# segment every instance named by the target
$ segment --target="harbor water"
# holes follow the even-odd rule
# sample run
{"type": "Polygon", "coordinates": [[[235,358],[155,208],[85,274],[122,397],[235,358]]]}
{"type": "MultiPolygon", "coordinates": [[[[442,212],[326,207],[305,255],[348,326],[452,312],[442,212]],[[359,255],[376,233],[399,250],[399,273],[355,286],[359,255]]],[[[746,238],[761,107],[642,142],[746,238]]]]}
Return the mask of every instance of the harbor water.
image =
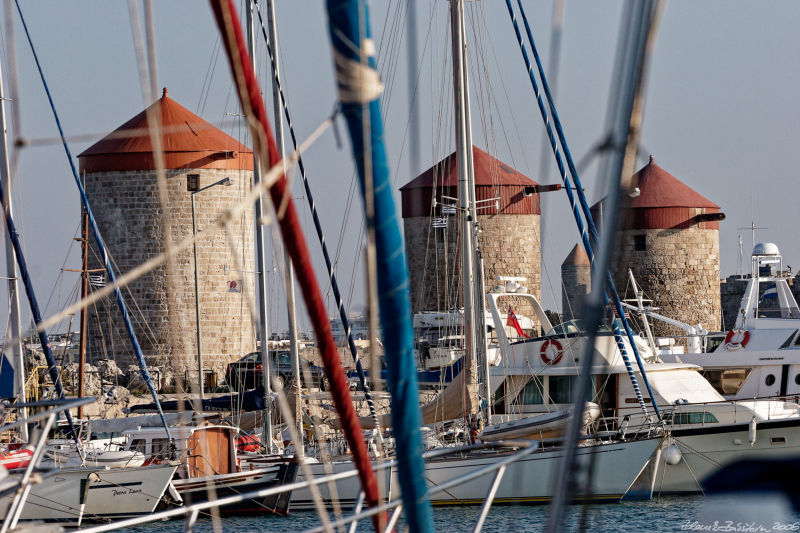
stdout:
{"type": "MultiPolygon", "coordinates": [[[[800,518],[780,496],[762,496],[754,498],[741,497],[707,498],[702,496],[682,497],[663,497],[657,500],[583,506],[575,504],[568,509],[566,531],[615,532],[650,532],[711,531],[753,533],[769,533],[779,531],[800,531],[800,518]]],[[[221,530],[227,532],[290,532],[294,533],[319,526],[319,516],[314,512],[295,512],[287,517],[266,516],[258,517],[221,517],[221,530]]],[[[524,532],[543,532],[549,507],[543,506],[496,506],[491,509],[483,529],[487,533],[524,532]]],[[[444,532],[472,531],[480,510],[477,506],[434,509],[434,530],[444,532]]],[[[121,530],[127,533],[179,533],[183,531],[184,521],[174,520],[121,530]]],[[[195,528],[196,532],[215,532],[212,518],[201,518],[195,528]]],[[[363,520],[358,529],[359,533],[372,531],[371,523],[363,520]]],[[[402,524],[395,531],[403,531],[402,524]]]]}

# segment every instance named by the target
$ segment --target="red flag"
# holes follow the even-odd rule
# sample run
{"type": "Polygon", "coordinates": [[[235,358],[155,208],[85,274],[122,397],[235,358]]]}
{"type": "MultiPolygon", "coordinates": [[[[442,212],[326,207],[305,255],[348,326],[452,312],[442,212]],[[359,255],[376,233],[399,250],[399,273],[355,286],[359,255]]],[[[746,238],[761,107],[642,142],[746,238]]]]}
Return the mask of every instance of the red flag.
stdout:
{"type": "Polygon", "coordinates": [[[525,338],[531,338],[526,334],[525,334],[518,321],[513,309],[509,306],[507,321],[506,326],[510,326],[515,328],[515,329],[519,335],[525,338]]]}

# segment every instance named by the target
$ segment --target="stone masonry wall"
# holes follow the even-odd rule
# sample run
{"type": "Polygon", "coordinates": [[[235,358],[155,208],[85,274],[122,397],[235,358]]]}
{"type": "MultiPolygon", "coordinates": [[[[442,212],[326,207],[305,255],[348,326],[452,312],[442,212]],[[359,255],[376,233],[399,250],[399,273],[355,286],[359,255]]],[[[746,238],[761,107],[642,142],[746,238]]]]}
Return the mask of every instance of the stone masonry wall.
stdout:
{"type": "MultiPolygon", "coordinates": [[[[692,228],[678,230],[669,229],[627,230],[618,232],[618,255],[613,269],[615,282],[622,298],[626,297],[625,288],[629,286],[628,267],[632,269],[638,285],[660,310],[659,313],[692,325],[700,324],[711,332],[721,328],[721,308],[719,286],[719,241],[718,230],[692,228]],[[635,236],[645,236],[646,251],[635,251],[635,236]]],[[[651,321],[655,335],[683,335],[684,331],[657,321],[651,321]]],[[[629,289],[626,296],[634,297],[629,289]]]]}
{"type": "Polygon", "coordinates": [[[561,265],[562,295],[562,316],[565,321],[574,318],[579,318],[581,315],[585,299],[590,291],[591,285],[591,267],[588,265],[572,265],[561,265]]]}
{"type": "MultiPolygon", "coordinates": [[[[253,227],[252,210],[249,206],[231,221],[232,247],[223,229],[214,229],[212,222],[222,209],[239,202],[251,186],[252,171],[194,169],[167,171],[171,240],[176,243],[192,235],[191,197],[186,188],[186,174],[200,174],[200,188],[230,176],[231,186],[216,186],[195,195],[197,231],[214,232],[197,243],[202,351],[204,368],[224,373],[225,364],[255,349],[255,335],[249,318],[246,297],[253,297],[253,227]],[[248,291],[230,292],[229,281],[236,281],[239,286],[246,277],[248,291]],[[235,270],[238,261],[246,272],[235,270]]],[[[174,271],[169,275],[164,265],[131,283],[123,292],[142,349],[148,364],[164,367],[181,376],[188,369],[193,380],[197,380],[194,272],[192,248],[188,247],[174,257],[174,271]],[[167,295],[171,284],[174,294],[167,295]]],[[[153,171],[105,172],[86,175],[86,190],[102,235],[119,275],[126,272],[164,251],[156,178],[153,171]]],[[[131,344],[113,297],[99,301],[89,316],[88,355],[90,361],[108,357],[116,360],[120,367],[135,362],[131,344]]],[[[90,250],[89,269],[102,267],[93,241],[90,250]]]]}
{"type": "MultiPolygon", "coordinates": [[[[447,217],[447,228],[432,228],[429,217],[410,217],[403,220],[410,274],[412,311],[416,312],[427,310],[443,310],[461,307],[460,288],[460,246],[457,217],[447,217]]],[[[496,284],[495,279],[498,275],[523,276],[528,280],[523,284],[539,299],[541,295],[540,262],[540,215],[479,215],[480,232],[478,239],[484,262],[484,282],[487,293],[496,284]]],[[[520,302],[509,302],[517,314],[523,314],[536,320],[531,307],[520,302]]]]}

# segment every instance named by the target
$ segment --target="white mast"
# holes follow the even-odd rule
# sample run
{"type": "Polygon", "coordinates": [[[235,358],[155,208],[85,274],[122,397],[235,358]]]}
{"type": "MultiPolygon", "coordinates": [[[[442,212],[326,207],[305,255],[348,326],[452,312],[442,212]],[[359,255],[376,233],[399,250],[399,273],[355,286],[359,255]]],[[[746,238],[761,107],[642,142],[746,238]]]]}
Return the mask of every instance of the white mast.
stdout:
{"type": "MultiPolygon", "coordinates": [[[[301,387],[295,300],[294,273],[292,262],[289,256],[284,249],[285,273],[285,285],[290,343],[290,352],[292,364],[292,375],[295,410],[294,414],[299,438],[303,440],[302,421],[302,410],[300,396],[301,387]]],[[[280,73],[279,50],[277,38],[277,26],[275,14],[274,0],[269,0],[267,4],[268,12],[269,39],[274,67],[272,88],[273,87],[274,122],[276,141],[281,159],[285,159],[284,144],[284,130],[282,117],[283,105],[280,89],[280,73]]],[[[296,446],[298,457],[302,452],[302,442],[296,446]]],[[[284,173],[286,168],[284,163],[284,173]]]]}
{"type": "MultiPolygon", "coordinates": [[[[9,239],[6,239],[6,265],[9,308],[9,318],[6,336],[2,350],[10,356],[10,360],[14,368],[14,386],[17,396],[22,401],[26,401],[24,353],[22,345],[22,332],[20,316],[18,289],[18,274],[15,255],[9,239]],[[6,341],[12,338],[18,339],[9,347],[6,341]]],[[[9,215],[13,215],[12,204],[12,182],[10,174],[7,146],[7,133],[4,102],[5,96],[2,78],[2,67],[0,63],[0,149],[2,160],[0,164],[0,174],[6,194],[7,204],[4,208],[8,210],[9,215]]],[[[23,425],[20,429],[20,436],[23,441],[28,441],[27,426],[23,425]]],[[[27,418],[27,410],[23,409],[19,414],[20,418],[27,418]]]]}
{"type": "MultiPolygon", "coordinates": [[[[465,349],[471,365],[475,365],[479,356],[485,351],[484,335],[479,326],[483,323],[484,317],[479,313],[482,309],[482,295],[478,295],[477,283],[480,272],[476,268],[475,253],[477,245],[476,228],[477,220],[475,198],[474,168],[467,69],[463,6],[463,0],[451,0],[451,22],[453,45],[453,73],[455,101],[456,151],[458,174],[458,189],[461,239],[462,287],[464,314],[465,349]]],[[[488,374],[483,381],[488,382],[488,374]]]]}
{"type": "MultiPolygon", "coordinates": [[[[254,206],[257,272],[257,287],[258,297],[260,348],[265,394],[264,401],[265,407],[263,423],[264,438],[268,453],[273,451],[270,401],[271,397],[271,383],[270,360],[268,344],[267,325],[266,279],[265,270],[266,265],[262,222],[263,218],[263,195],[259,194],[254,206]]],[[[256,68],[253,8],[253,2],[250,1],[246,10],[247,16],[247,35],[249,51],[254,69],[256,68]]],[[[254,152],[254,162],[253,183],[254,187],[259,184],[261,172],[258,154],[254,152]]]]}

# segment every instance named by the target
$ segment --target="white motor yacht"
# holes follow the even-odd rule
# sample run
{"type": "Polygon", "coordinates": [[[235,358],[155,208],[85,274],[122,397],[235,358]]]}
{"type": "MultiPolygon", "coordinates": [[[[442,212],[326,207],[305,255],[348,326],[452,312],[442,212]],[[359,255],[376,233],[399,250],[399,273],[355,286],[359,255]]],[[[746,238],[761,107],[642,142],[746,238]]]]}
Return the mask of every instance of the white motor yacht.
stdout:
{"type": "Polygon", "coordinates": [[[754,248],[751,259],[751,272],[749,277],[742,277],[741,282],[747,284],[740,306],[735,325],[730,331],[719,334],[705,334],[704,342],[691,344],[687,353],[674,353],[662,355],[663,360],[696,364],[703,367],[703,374],[722,395],[729,399],[748,399],[770,397],[779,397],[796,401],[800,396],[800,310],[789,286],[789,273],[784,269],[783,260],[778,247],[772,243],[759,243],[754,248]]]}
{"type": "MultiPolygon", "coordinates": [[[[670,453],[658,453],[658,468],[651,470],[650,489],[666,492],[699,492],[702,481],[722,466],[738,459],[795,455],[800,453],[800,406],[793,402],[767,399],[763,400],[732,401],[723,397],[701,374],[702,368],[687,361],[664,363],[645,339],[634,335],[634,342],[643,360],[642,366],[647,382],[635,361],[632,348],[626,337],[621,340],[641,390],[641,400],[636,394],[618,344],[612,332],[605,330],[596,337],[592,369],[593,401],[598,404],[602,413],[598,430],[633,431],[643,423],[657,420],[652,401],[658,406],[662,422],[671,435],[660,448],[670,453]]],[[[579,321],[571,321],[552,328],[534,295],[499,292],[489,294],[489,303],[495,322],[502,362],[489,370],[493,404],[490,424],[500,424],[569,408],[586,340],[579,321]],[[499,310],[506,307],[500,303],[508,297],[529,298],[547,335],[511,342],[505,334],[499,310]]]]}

